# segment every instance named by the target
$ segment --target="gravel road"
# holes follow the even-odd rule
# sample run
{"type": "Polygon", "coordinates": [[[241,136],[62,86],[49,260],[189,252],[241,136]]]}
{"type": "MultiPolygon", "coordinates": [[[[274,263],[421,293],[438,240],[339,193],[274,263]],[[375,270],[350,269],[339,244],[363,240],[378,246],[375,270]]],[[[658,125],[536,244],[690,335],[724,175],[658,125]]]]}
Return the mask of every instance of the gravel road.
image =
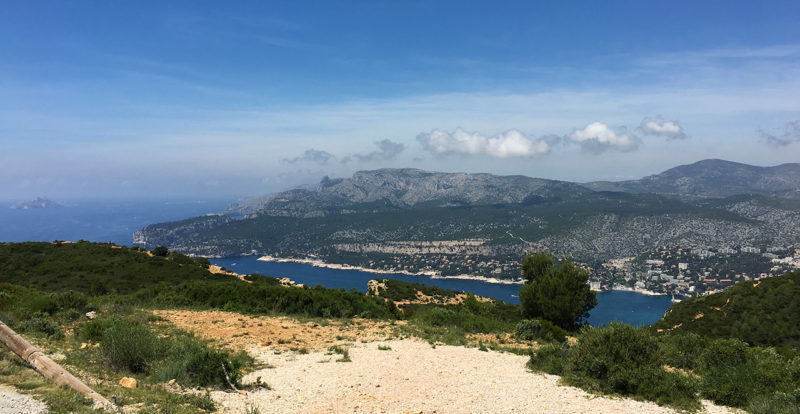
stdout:
{"type": "Polygon", "coordinates": [[[0,385],[0,414],[38,414],[46,412],[47,408],[45,404],[26,395],[19,394],[11,388],[4,385],[0,385]]]}
{"type": "MultiPolygon", "coordinates": [[[[255,346],[247,350],[256,358],[273,366],[247,375],[244,382],[255,381],[258,376],[273,389],[244,394],[213,392],[212,397],[221,404],[221,412],[239,413],[249,406],[258,409],[260,413],[301,412],[305,413],[350,412],[379,413],[520,413],[674,413],[670,409],[646,402],[595,396],[576,388],[558,385],[558,377],[533,373],[526,370],[527,357],[455,346],[432,346],[425,342],[409,339],[355,344],[349,351],[352,362],[335,362],[342,356],[319,351],[302,354],[275,350],[269,347],[255,346]],[[378,350],[379,346],[389,346],[391,350],[378,350]]],[[[716,414],[732,412],[704,401],[705,412],[716,414]]]]}

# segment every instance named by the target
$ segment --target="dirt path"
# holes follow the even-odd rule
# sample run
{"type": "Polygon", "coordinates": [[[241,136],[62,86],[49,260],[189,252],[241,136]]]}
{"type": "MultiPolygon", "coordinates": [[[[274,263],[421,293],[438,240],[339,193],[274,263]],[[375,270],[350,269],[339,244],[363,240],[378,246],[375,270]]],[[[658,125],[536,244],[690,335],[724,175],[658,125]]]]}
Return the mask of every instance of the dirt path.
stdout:
{"type": "MultiPolygon", "coordinates": [[[[525,368],[529,357],[455,346],[432,346],[426,342],[412,339],[390,339],[393,329],[392,325],[360,320],[349,325],[304,323],[285,318],[252,318],[224,312],[159,311],[158,314],[184,329],[194,330],[203,336],[221,338],[230,345],[243,348],[268,367],[245,375],[244,383],[260,381],[272,387],[243,395],[218,391],[211,394],[223,413],[240,413],[250,406],[262,413],[334,413],[347,412],[380,413],[614,413],[671,413],[675,411],[646,402],[595,396],[576,388],[558,385],[558,377],[532,373],[525,368]],[[350,362],[338,362],[343,356],[327,350],[333,343],[348,347],[350,362]],[[249,334],[232,337],[243,330],[249,334]]],[[[707,413],[728,413],[728,409],[705,403],[707,413]]]]}
{"type": "Polygon", "coordinates": [[[43,402],[36,400],[29,396],[20,394],[10,387],[6,385],[0,385],[0,414],[38,414],[47,412],[47,407],[43,402]]]}

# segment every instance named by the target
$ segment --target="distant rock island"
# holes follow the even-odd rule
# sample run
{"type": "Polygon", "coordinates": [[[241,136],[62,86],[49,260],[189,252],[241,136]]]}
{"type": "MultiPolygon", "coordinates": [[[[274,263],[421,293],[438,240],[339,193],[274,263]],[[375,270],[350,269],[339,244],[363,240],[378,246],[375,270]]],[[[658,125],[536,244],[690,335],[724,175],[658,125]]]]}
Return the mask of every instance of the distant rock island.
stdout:
{"type": "Polygon", "coordinates": [[[24,201],[13,205],[9,208],[16,209],[24,209],[22,210],[38,209],[55,208],[64,207],[64,204],[42,197],[38,197],[34,200],[24,201]]]}

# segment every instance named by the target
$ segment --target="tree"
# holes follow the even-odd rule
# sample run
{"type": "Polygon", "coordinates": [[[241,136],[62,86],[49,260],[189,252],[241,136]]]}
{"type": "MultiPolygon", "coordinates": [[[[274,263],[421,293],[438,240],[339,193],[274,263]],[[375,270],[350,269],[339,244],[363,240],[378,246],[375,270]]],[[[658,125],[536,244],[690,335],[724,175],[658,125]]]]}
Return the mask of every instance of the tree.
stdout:
{"type": "Polygon", "coordinates": [[[528,254],[525,259],[522,265],[523,275],[524,278],[528,283],[545,274],[554,264],[553,257],[544,252],[538,252],[533,255],[528,254]]]}
{"type": "Polygon", "coordinates": [[[159,246],[153,249],[152,249],[150,253],[154,255],[154,256],[167,257],[169,253],[169,251],[166,247],[162,246],[159,246]]]}
{"type": "Polygon", "coordinates": [[[543,253],[539,258],[527,256],[523,264],[526,282],[520,290],[519,297],[521,302],[523,315],[528,318],[539,318],[547,320],[567,330],[574,330],[579,327],[588,316],[588,312],[597,304],[596,293],[590,290],[588,283],[589,273],[568,261],[559,266],[553,264],[552,257],[543,253]],[[549,260],[550,266],[546,265],[545,256],[549,260]]]}

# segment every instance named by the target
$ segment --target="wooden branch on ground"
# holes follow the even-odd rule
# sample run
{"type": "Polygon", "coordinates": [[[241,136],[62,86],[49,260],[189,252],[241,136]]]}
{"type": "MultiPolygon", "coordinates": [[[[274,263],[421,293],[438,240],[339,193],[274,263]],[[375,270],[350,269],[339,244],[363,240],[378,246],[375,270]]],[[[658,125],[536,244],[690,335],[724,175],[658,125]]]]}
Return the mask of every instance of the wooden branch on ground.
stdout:
{"type": "Polygon", "coordinates": [[[0,322],[0,341],[34,368],[38,372],[45,377],[54,381],[60,384],[65,384],[94,401],[96,407],[100,406],[106,409],[111,409],[116,406],[104,397],[93,390],[48,357],[40,350],[31,344],[1,321],[0,322]]]}

